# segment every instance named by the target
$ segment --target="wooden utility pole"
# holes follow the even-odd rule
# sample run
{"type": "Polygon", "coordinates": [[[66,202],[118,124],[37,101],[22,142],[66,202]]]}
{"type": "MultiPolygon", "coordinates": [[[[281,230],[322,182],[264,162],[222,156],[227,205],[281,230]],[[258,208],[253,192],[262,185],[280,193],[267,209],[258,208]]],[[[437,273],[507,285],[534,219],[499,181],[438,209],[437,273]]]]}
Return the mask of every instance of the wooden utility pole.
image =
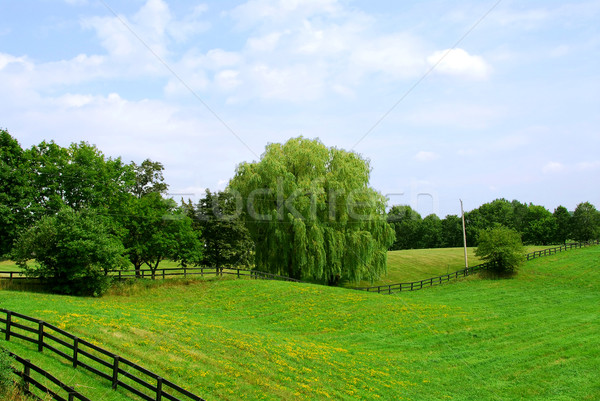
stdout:
{"type": "Polygon", "coordinates": [[[467,246],[466,236],[465,221],[464,216],[463,203],[461,199],[459,199],[461,204],[461,212],[462,222],[463,236],[464,250],[465,268],[468,268],[467,246]]]}

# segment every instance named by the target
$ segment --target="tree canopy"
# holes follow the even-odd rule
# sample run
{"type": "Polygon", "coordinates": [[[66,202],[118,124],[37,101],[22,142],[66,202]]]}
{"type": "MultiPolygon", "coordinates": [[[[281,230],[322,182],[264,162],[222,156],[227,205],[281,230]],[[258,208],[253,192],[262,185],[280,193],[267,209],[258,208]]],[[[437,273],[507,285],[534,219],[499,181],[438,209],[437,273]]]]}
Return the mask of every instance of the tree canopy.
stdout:
{"type": "Polygon", "coordinates": [[[204,197],[198,202],[197,206],[189,211],[199,229],[204,246],[203,265],[219,268],[237,266],[249,266],[252,262],[254,244],[246,227],[240,216],[241,212],[236,198],[230,193],[221,191],[214,194],[207,189],[204,197]]]}
{"type": "Polygon", "coordinates": [[[522,243],[520,234],[516,231],[507,227],[501,226],[498,226],[481,231],[479,238],[479,243],[475,253],[479,257],[486,261],[494,264],[492,270],[498,273],[514,273],[522,263],[524,256],[524,248],[522,243]]]}
{"type": "Polygon", "coordinates": [[[288,140],[285,144],[269,144],[258,162],[240,164],[229,184],[230,191],[241,198],[244,220],[256,245],[255,262],[257,269],[297,278],[314,280],[334,285],[341,279],[352,281],[375,280],[386,272],[387,250],[394,240],[394,232],[387,222],[385,213],[386,199],[369,186],[370,170],[369,162],[356,153],[334,148],[328,148],[319,141],[299,137],[288,140]]]}
{"type": "Polygon", "coordinates": [[[32,226],[21,234],[17,241],[13,255],[19,265],[26,269],[29,276],[38,277],[47,280],[55,291],[68,294],[99,295],[106,289],[107,281],[104,277],[108,270],[124,267],[126,260],[123,255],[125,250],[119,238],[113,233],[107,220],[90,209],[78,211],[65,207],[53,215],[43,217],[32,226]],[[33,266],[28,263],[32,258],[37,262],[33,266]]]}

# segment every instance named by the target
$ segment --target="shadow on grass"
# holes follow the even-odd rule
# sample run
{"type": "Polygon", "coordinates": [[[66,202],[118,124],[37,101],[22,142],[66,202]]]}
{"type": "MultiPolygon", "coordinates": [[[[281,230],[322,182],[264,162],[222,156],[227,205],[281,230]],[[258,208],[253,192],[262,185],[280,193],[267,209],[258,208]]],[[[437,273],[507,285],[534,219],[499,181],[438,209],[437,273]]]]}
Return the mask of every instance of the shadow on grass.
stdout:
{"type": "Polygon", "coordinates": [[[22,279],[13,281],[7,280],[0,280],[0,290],[17,291],[22,292],[45,293],[51,293],[46,283],[36,279],[22,279]]]}
{"type": "Polygon", "coordinates": [[[511,279],[515,278],[518,274],[518,272],[517,271],[507,272],[499,272],[492,270],[483,270],[479,272],[479,276],[481,279],[490,280],[496,280],[511,279]]]}

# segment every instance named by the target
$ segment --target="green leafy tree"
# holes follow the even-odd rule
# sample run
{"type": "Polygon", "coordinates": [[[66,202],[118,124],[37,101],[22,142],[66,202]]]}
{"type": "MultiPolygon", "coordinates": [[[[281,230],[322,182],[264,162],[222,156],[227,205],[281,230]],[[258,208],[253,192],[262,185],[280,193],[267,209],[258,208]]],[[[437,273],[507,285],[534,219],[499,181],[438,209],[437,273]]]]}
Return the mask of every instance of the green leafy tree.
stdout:
{"type": "Polygon", "coordinates": [[[572,221],[572,232],[575,240],[580,241],[584,241],[600,239],[600,214],[593,204],[589,202],[583,202],[578,204],[573,214],[572,221]]]}
{"type": "Polygon", "coordinates": [[[36,221],[44,215],[53,215],[66,206],[65,199],[66,192],[63,183],[64,171],[69,162],[69,156],[66,149],[53,142],[47,142],[43,141],[38,145],[32,147],[26,150],[26,154],[32,178],[31,183],[35,192],[35,200],[30,210],[36,221]]]}
{"type": "Polygon", "coordinates": [[[163,199],[158,192],[151,192],[139,198],[131,197],[124,209],[125,213],[120,216],[120,223],[125,232],[122,238],[128,258],[133,265],[137,276],[141,275],[140,269],[145,263],[152,271],[153,279],[161,261],[166,258],[177,261],[184,265],[200,263],[202,255],[202,247],[199,237],[200,233],[192,228],[192,219],[188,217],[183,209],[177,207],[174,201],[170,199],[163,199]]]}
{"type": "Polygon", "coordinates": [[[430,214],[423,219],[421,226],[422,237],[421,240],[420,248],[437,248],[441,246],[442,242],[442,221],[438,216],[434,214],[430,214]]]}
{"type": "Polygon", "coordinates": [[[78,211],[87,208],[102,209],[106,211],[114,210],[125,200],[129,189],[133,184],[134,177],[132,167],[123,164],[120,158],[108,158],[96,147],[85,142],[71,144],[68,148],[64,148],[53,142],[43,142],[25,151],[33,179],[32,183],[36,194],[36,208],[31,211],[38,215],[52,214],[66,206],[78,211]]]}
{"type": "Polygon", "coordinates": [[[231,193],[223,192],[211,193],[207,188],[205,197],[198,202],[194,217],[201,231],[204,247],[203,264],[218,268],[237,266],[249,266],[252,262],[254,244],[246,227],[241,217],[241,199],[236,199],[231,193]]]}
{"type": "Polygon", "coordinates": [[[566,243],[568,239],[570,239],[572,235],[571,233],[572,227],[572,217],[568,210],[563,206],[558,206],[554,211],[553,215],[555,219],[556,223],[556,228],[555,235],[554,239],[556,243],[566,243]]]}
{"type": "Polygon", "coordinates": [[[0,258],[6,257],[11,250],[14,242],[20,232],[33,223],[32,217],[29,211],[34,202],[34,191],[31,185],[31,175],[25,154],[19,143],[5,130],[0,130],[0,258]]]}
{"type": "Polygon", "coordinates": [[[553,215],[544,207],[530,204],[528,207],[527,212],[523,221],[523,227],[522,231],[523,235],[523,242],[527,244],[538,245],[549,245],[553,243],[556,236],[557,224],[553,215]]]}
{"type": "Polygon", "coordinates": [[[131,189],[131,193],[138,198],[153,192],[164,194],[168,188],[168,186],[164,181],[163,173],[164,167],[161,162],[154,162],[149,159],[145,159],[139,166],[132,162],[131,166],[133,169],[135,178],[131,189]]]}
{"type": "Polygon", "coordinates": [[[311,140],[300,137],[288,140],[285,144],[269,144],[258,162],[240,164],[228,187],[232,193],[241,195],[246,224],[256,245],[255,268],[296,278],[315,280],[334,285],[341,279],[350,281],[375,280],[386,272],[387,249],[394,241],[394,232],[385,219],[386,199],[379,193],[369,187],[370,163],[358,154],[324,146],[319,140],[311,140]]]}
{"type": "Polygon", "coordinates": [[[462,221],[461,217],[454,215],[448,215],[441,221],[442,229],[442,247],[458,247],[463,246],[463,242],[462,221]]]}
{"type": "Polygon", "coordinates": [[[524,248],[522,243],[520,234],[515,230],[502,226],[497,226],[480,232],[478,244],[475,254],[487,262],[491,262],[494,266],[492,270],[498,273],[514,273],[522,263],[524,258],[524,248]]]}
{"type": "Polygon", "coordinates": [[[13,254],[18,264],[25,269],[28,276],[45,279],[54,291],[67,294],[98,295],[108,288],[109,281],[106,275],[109,270],[124,267],[126,260],[123,255],[124,249],[120,240],[115,236],[105,218],[90,210],[75,211],[70,208],[63,208],[55,215],[45,216],[24,232],[17,241],[13,254]],[[32,258],[36,262],[32,267],[28,264],[32,258]]]}
{"type": "Polygon", "coordinates": [[[394,205],[388,213],[387,220],[395,232],[395,240],[390,248],[391,250],[414,249],[421,247],[422,237],[422,228],[421,230],[422,220],[420,214],[407,205],[394,205]]]}

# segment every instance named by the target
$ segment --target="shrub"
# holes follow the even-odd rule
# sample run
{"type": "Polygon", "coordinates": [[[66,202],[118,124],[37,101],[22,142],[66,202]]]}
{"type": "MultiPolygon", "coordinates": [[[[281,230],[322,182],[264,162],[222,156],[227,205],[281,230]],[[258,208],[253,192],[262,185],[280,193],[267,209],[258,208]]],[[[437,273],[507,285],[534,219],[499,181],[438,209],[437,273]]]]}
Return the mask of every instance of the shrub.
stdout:
{"type": "Polygon", "coordinates": [[[520,235],[517,231],[503,226],[498,226],[493,228],[481,231],[479,236],[478,245],[475,252],[476,255],[484,260],[493,264],[491,270],[497,273],[514,273],[522,263],[524,258],[524,249],[520,235]]]}
{"type": "Polygon", "coordinates": [[[100,295],[107,290],[110,281],[106,274],[108,270],[125,266],[126,260],[123,254],[125,250],[121,242],[111,231],[110,223],[91,210],[75,211],[69,208],[61,209],[56,215],[44,217],[20,236],[14,247],[14,256],[18,264],[25,268],[28,276],[43,278],[49,285],[51,290],[56,292],[77,295],[100,295]],[[27,265],[32,258],[37,262],[34,266],[27,265]]]}

